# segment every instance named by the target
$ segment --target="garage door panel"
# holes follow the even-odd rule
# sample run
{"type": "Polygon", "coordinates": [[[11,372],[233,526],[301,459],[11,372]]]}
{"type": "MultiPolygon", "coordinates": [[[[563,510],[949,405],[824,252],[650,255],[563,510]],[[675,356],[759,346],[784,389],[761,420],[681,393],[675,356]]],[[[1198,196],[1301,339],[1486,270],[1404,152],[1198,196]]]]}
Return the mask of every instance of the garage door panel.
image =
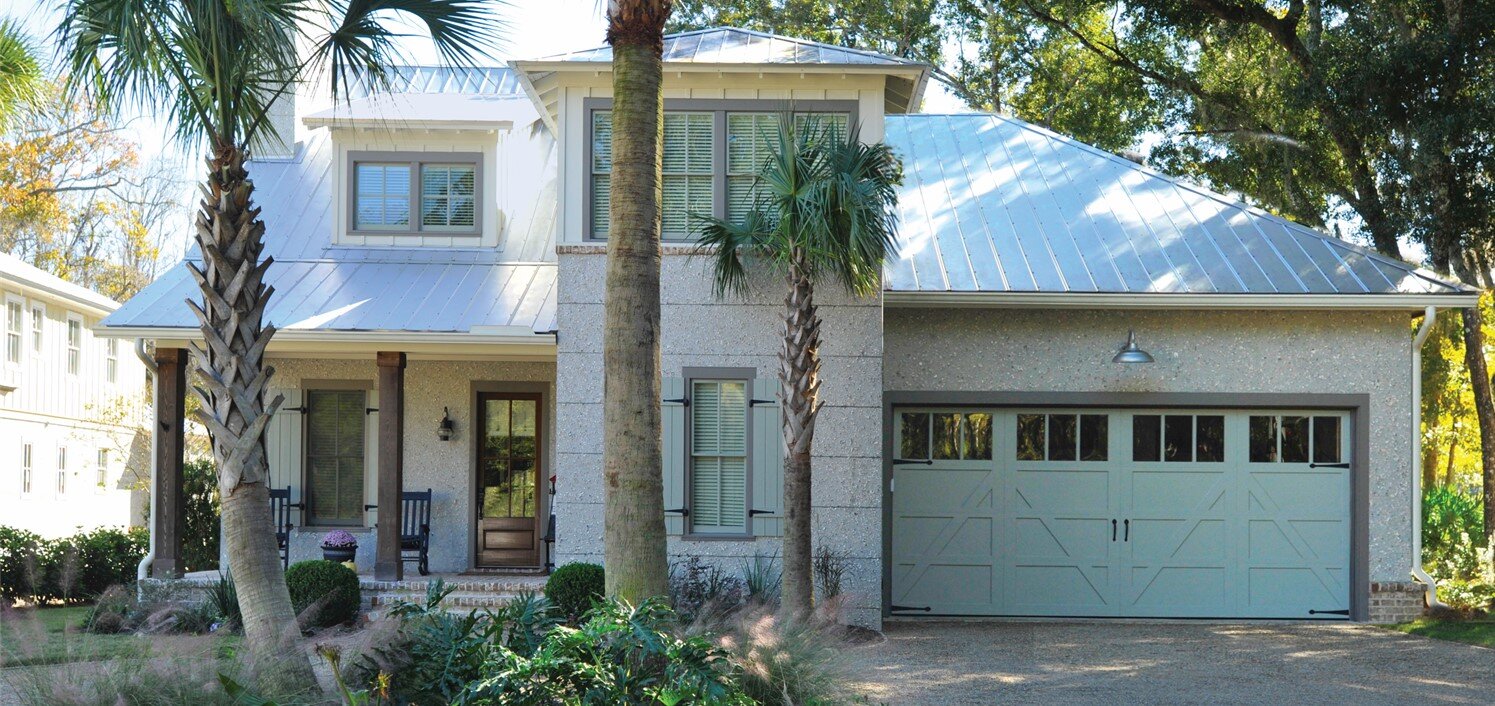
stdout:
{"type": "Polygon", "coordinates": [[[1327,611],[1347,609],[1345,585],[1328,571],[1299,566],[1259,567],[1248,568],[1246,581],[1248,614],[1254,617],[1284,617],[1305,618],[1316,617],[1310,611],[1327,611]]]}
{"type": "Polygon", "coordinates": [[[1191,561],[1208,560],[1220,565],[1228,561],[1228,535],[1227,524],[1224,519],[1202,519],[1144,520],[1139,519],[1131,521],[1131,558],[1133,563],[1191,561]]]}
{"type": "Polygon", "coordinates": [[[933,612],[944,614],[988,614],[997,600],[992,568],[989,557],[976,564],[943,563],[895,566],[894,586],[901,588],[892,595],[893,604],[903,606],[930,607],[933,612]]]}
{"type": "Polygon", "coordinates": [[[1157,567],[1133,567],[1129,583],[1136,594],[1129,603],[1135,613],[1175,617],[1217,610],[1230,601],[1229,572],[1224,565],[1180,565],[1157,567]]]}
{"type": "Polygon", "coordinates": [[[1113,592],[1112,566],[1105,564],[1040,564],[1021,562],[1002,568],[1009,577],[1007,614],[1028,615],[1106,616],[1117,614],[1110,598],[1113,592]]]}

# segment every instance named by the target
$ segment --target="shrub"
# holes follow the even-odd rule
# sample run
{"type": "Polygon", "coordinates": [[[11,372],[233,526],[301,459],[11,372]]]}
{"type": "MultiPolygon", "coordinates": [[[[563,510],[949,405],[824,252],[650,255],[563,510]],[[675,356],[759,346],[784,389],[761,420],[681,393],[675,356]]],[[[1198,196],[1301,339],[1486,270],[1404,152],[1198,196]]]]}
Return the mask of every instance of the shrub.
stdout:
{"type": "Polygon", "coordinates": [[[669,587],[673,606],[682,619],[688,621],[694,620],[703,614],[723,614],[731,612],[743,603],[746,592],[745,581],[695,557],[671,565],[669,587]]]}
{"type": "Polygon", "coordinates": [[[730,622],[714,626],[717,641],[740,671],[741,688],[757,704],[813,704],[824,706],[862,702],[844,686],[849,667],[844,656],[849,643],[840,637],[844,628],[815,620],[785,622],[775,616],[771,607],[763,606],[739,614],[730,622]]]}
{"type": "Polygon", "coordinates": [[[186,462],[183,468],[183,489],[184,517],[182,557],[186,571],[205,571],[219,568],[220,534],[220,507],[217,474],[211,459],[199,459],[186,462]]]}
{"type": "Polygon", "coordinates": [[[469,685],[459,702],[475,706],[492,704],[533,705],[564,703],[651,704],[687,703],[716,706],[753,704],[738,685],[739,674],[722,650],[703,637],[676,637],[673,632],[677,616],[661,602],[649,600],[636,608],[614,601],[599,601],[579,628],[558,627],[550,632],[533,655],[525,656],[511,650],[497,650],[483,667],[485,677],[469,685]]]}
{"type": "Polygon", "coordinates": [[[1483,538],[1483,513],[1482,504],[1478,496],[1443,487],[1426,489],[1423,496],[1423,562],[1430,572],[1441,579],[1468,580],[1478,576],[1482,564],[1479,555],[1483,538]]]}
{"type": "Polygon", "coordinates": [[[32,599],[39,591],[43,576],[39,553],[44,541],[40,536],[25,530],[0,526],[0,604],[32,599]]]}
{"type": "Polygon", "coordinates": [[[220,574],[219,580],[210,586],[208,592],[208,604],[212,606],[219,621],[219,628],[231,632],[237,632],[243,625],[242,615],[238,601],[236,587],[230,574],[220,574]]]}
{"type": "Polygon", "coordinates": [[[286,573],[286,580],[293,606],[305,628],[328,627],[349,622],[357,615],[362,600],[356,573],[341,564],[323,560],[309,560],[293,564],[286,573]]]}
{"type": "Polygon", "coordinates": [[[545,597],[570,621],[578,621],[591,607],[593,602],[602,598],[605,591],[605,574],[602,566],[589,563],[572,563],[560,567],[553,572],[547,581],[544,590],[545,597]]]}
{"type": "Polygon", "coordinates": [[[126,530],[103,528],[56,540],[47,540],[33,533],[0,526],[0,600],[37,602],[54,601],[77,602],[92,600],[103,594],[109,587],[133,582],[138,561],[144,556],[148,539],[144,528],[126,530]]]}
{"type": "Polygon", "coordinates": [[[742,571],[748,600],[765,605],[777,605],[780,599],[781,573],[777,563],[777,553],[766,557],[760,554],[755,555],[752,561],[744,563],[742,571]]]}
{"type": "Polygon", "coordinates": [[[842,591],[842,580],[850,562],[847,553],[835,551],[823,545],[815,552],[813,559],[813,572],[817,594],[816,600],[822,602],[836,598],[842,591]]]}

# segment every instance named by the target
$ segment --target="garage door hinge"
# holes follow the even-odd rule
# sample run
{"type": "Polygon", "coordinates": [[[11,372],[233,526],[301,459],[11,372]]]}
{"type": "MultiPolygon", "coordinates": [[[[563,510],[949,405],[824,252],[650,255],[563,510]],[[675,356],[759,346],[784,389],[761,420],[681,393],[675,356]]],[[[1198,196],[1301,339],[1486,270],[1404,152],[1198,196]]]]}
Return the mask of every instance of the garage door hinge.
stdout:
{"type": "Polygon", "coordinates": [[[890,611],[908,611],[931,612],[931,607],[927,606],[921,607],[917,607],[894,605],[889,606],[890,611]]]}
{"type": "Polygon", "coordinates": [[[1314,610],[1312,609],[1307,612],[1311,615],[1323,614],[1330,615],[1339,615],[1348,616],[1350,612],[1348,609],[1334,610],[1314,610]]]}
{"type": "Polygon", "coordinates": [[[893,493],[895,490],[896,482],[896,478],[889,478],[889,493],[893,493]]]}

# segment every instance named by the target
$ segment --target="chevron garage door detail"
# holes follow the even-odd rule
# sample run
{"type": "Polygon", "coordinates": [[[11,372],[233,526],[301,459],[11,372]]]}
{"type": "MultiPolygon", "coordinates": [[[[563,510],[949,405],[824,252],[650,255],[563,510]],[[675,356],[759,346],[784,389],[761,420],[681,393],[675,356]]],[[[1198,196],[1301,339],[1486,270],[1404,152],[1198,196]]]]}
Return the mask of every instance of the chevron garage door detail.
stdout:
{"type": "MultiPolygon", "coordinates": [[[[1094,410],[1066,412],[990,409],[990,458],[932,459],[919,443],[896,445],[916,458],[895,458],[892,512],[891,601],[898,611],[912,609],[914,614],[1161,617],[1343,618],[1330,612],[1349,608],[1349,468],[1348,413],[1105,409],[1103,422],[1094,410]]],[[[900,439],[903,419],[921,423],[971,412],[925,409],[898,416],[900,439]]]]}

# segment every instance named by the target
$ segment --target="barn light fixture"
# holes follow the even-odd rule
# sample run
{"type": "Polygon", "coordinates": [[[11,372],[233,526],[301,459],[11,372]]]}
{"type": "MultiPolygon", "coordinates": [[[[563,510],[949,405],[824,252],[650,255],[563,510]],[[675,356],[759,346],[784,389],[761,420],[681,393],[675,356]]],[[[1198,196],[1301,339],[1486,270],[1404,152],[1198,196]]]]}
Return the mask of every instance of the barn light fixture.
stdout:
{"type": "Polygon", "coordinates": [[[454,436],[454,423],[449,414],[449,409],[444,407],[443,416],[438,425],[437,434],[440,441],[448,441],[454,436]]]}
{"type": "Polygon", "coordinates": [[[1146,351],[1141,349],[1136,343],[1134,331],[1129,330],[1127,341],[1118,351],[1111,361],[1115,363],[1131,364],[1136,363],[1155,363],[1153,356],[1146,351]]]}

